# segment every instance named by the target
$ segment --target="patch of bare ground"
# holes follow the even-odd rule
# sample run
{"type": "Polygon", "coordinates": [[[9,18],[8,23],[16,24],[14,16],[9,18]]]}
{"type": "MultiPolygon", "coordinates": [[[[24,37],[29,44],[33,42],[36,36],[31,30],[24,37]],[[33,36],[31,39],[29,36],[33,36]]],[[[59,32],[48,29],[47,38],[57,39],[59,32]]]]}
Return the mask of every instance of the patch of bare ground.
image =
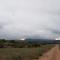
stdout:
{"type": "Polygon", "coordinates": [[[57,45],[48,52],[42,55],[44,56],[40,57],[39,58],[38,60],[60,60],[60,53],[59,46],[57,45]]]}

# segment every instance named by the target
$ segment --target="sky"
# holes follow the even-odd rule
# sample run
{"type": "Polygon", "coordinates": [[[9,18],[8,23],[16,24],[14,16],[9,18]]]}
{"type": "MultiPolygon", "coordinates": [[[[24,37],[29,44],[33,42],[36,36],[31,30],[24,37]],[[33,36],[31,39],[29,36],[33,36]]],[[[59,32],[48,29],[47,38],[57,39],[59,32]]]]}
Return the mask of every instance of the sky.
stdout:
{"type": "Polygon", "coordinates": [[[0,38],[10,39],[14,39],[27,38],[32,37],[41,38],[42,37],[43,38],[54,39],[60,36],[60,0],[0,0],[0,38]]]}

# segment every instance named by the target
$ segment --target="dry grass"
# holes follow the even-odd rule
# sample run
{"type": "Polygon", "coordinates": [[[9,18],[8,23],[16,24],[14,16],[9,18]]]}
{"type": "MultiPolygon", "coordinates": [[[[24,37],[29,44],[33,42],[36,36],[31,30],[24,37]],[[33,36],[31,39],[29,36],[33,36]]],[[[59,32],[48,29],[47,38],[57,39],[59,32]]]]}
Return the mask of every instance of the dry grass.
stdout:
{"type": "Polygon", "coordinates": [[[36,59],[34,60],[38,59],[39,56],[43,56],[41,55],[46,52],[52,48],[53,47],[55,46],[53,45],[45,45],[45,46],[34,48],[0,48],[0,60],[29,60],[36,59]]]}

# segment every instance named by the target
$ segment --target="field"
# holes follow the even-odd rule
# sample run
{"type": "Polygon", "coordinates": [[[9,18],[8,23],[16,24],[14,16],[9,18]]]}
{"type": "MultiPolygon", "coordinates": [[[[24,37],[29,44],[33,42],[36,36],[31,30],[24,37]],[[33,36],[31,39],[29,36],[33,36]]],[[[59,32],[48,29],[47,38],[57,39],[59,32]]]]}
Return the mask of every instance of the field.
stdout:
{"type": "Polygon", "coordinates": [[[28,48],[0,48],[0,60],[35,60],[33,59],[37,60],[38,58],[38,57],[42,56],[42,54],[48,51],[53,47],[56,45],[50,44],[46,44],[48,45],[43,45],[40,47],[38,47],[34,48],[36,47],[28,48]]]}

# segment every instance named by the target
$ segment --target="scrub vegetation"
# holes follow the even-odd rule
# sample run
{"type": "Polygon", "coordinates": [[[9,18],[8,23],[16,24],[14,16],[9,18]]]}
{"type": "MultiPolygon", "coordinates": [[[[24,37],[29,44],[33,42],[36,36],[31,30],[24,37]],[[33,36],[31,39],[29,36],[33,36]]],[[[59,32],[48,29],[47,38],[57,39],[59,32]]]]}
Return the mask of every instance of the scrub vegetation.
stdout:
{"type": "Polygon", "coordinates": [[[35,60],[33,59],[37,60],[38,58],[39,57],[43,55],[44,53],[48,52],[51,48],[55,46],[54,44],[40,44],[28,42],[21,41],[17,40],[19,41],[11,40],[6,40],[2,39],[4,40],[0,40],[0,60],[35,60]]]}

